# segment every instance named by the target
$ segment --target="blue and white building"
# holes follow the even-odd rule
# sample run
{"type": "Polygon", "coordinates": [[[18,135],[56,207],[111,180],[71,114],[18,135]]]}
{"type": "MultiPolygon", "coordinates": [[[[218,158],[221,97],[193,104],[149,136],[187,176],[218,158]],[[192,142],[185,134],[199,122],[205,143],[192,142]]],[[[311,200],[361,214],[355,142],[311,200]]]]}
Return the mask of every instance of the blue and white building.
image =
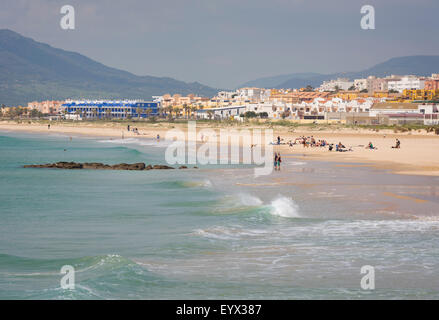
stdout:
{"type": "Polygon", "coordinates": [[[115,118],[119,119],[136,118],[146,118],[150,116],[157,116],[159,112],[160,103],[158,102],[145,101],[141,100],[67,100],[62,106],[62,112],[65,114],[66,118],[76,118],[83,119],[81,118],[98,119],[115,118]]]}

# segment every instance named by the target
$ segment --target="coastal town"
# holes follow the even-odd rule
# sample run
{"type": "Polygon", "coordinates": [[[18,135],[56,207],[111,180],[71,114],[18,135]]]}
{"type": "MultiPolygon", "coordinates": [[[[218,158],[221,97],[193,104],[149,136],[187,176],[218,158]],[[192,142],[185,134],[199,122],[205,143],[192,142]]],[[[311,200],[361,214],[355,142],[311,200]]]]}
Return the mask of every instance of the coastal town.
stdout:
{"type": "MultiPolygon", "coordinates": [[[[300,305],[310,313],[309,300],[439,300],[439,43],[437,39],[439,1],[298,1],[217,1],[107,1],[1,0],[0,9],[0,300],[129,300],[147,301],[145,311],[166,318],[283,318],[299,312],[300,305]]],[[[336,309],[320,309],[326,314],[340,311],[336,309]]],[[[79,306],[75,312],[89,314],[79,306]]]]}
{"type": "Polygon", "coordinates": [[[1,106],[1,116],[5,118],[40,118],[80,120],[115,119],[175,118],[243,121],[250,118],[283,120],[300,123],[338,123],[358,125],[397,125],[410,124],[433,125],[439,124],[439,74],[433,74],[429,77],[420,77],[412,75],[397,76],[393,75],[382,78],[372,76],[362,79],[354,79],[340,78],[324,82],[317,88],[308,87],[296,89],[280,89],[247,87],[229,91],[220,91],[213,97],[202,97],[192,94],[185,96],[178,94],[167,94],[160,96],[153,96],[150,101],[135,99],[118,100],[102,99],[97,100],[83,99],[69,99],[62,101],[33,101],[24,106],[1,106]]]}

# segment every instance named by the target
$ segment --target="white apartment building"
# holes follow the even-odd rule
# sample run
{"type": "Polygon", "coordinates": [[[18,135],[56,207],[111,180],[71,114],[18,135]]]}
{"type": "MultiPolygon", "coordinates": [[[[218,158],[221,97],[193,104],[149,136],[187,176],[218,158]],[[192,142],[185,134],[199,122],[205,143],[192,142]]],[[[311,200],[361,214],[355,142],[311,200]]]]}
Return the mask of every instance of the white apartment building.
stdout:
{"type": "Polygon", "coordinates": [[[424,89],[425,85],[425,80],[421,78],[411,75],[407,76],[403,76],[400,80],[392,81],[388,81],[388,90],[394,90],[399,92],[403,92],[403,90],[408,89],[413,89],[415,90],[424,89]]]}
{"type": "Polygon", "coordinates": [[[317,98],[310,102],[303,102],[292,105],[292,110],[293,114],[305,116],[311,115],[318,116],[325,116],[329,113],[365,113],[369,112],[371,108],[374,103],[384,101],[384,99],[368,98],[361,98],[349,101],[346,101],[340,98],[325,99],[323,98],[317,98]]]}
{"type": "Polygon", "coordinates": [[[255,88],[241,88],[237,90],[233,91],[221,91],[207,103],[208,106],[213,108],[220,107],[226,107],[251,103],[258,103],[266,101],[270,99],[271,90],[262,88],[255,88]]]}
{"type": "Polygon", "coordinates": [[[339,78],[335,80],[325,81],[324,81],[322,85],[319,87],[319,91],[336,91],[337,86],[339,90],[347,90],[352,86],[354,85],[354,82],[346,78],[339,78]]]}
{"type": "Polygon", "coordinates": [[[249,100],[257,102],[262,101],[264,101],[270,97],[271,90],[268,89],[251,87],[252,88],[241,88],[237,90],[238,95],[241,100],[249,100]]]}
{"type": "Polygon", "coordinates": [[[215,98],[217,99],[224,100],[231,100],[239,95],[239,92],[237,91],[220,91],[215,98]]]}

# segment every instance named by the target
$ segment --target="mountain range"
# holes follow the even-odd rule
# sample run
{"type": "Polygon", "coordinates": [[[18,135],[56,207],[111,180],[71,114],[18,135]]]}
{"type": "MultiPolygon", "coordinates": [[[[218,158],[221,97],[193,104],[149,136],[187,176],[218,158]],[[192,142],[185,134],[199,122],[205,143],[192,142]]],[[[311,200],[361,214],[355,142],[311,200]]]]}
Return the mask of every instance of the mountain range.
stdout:
{"type": "Polygon", "coordinates": [[[218,90],[196,82],[188,83],[167,77],[138,76],[131,73],[106,66],[78,53],[58,49],[46,44],[38,42],[7,29],[1,29],[0,34],[0,104],[13,105],[25,105],[29,102],[36,100],[76,98],[101,98],[122,99],[126,98],[141,99],[149,99],[154,95],[162,95],[168,93],[178,93],[184,95],[192,93],[204,96],[214,96],[218,90]]]}
{"type": "Polygon", "coordinates": [[[433,73],[439,73],[439,56],[416,55],[418,56],[408,56],[393,58],[362,71],[327,74],[311,73],[295,73],[261,78],[244,83],[240,87],[254,87],[277,88],[299,88],[308,86],[317,87],[324,81],[339,78],[346,78],[353,79],[364,78],[371,75],[379,77],[384,77],[391,74],[400,75],[406,75],[429,76],[433,73]]]}
{"type": "MultiPolygon", "coordinates": [[[[55,48],[51,46],[23,36],[13,31],[6,29],[0,29],[0,104],[13,105],[26,105],[29,101],[56,100],[63,100],[68,98],[149,99],[154,95],[172,94],[177,93],[184,95],[191,93],[210,97],[216,94],[218,90],[201,84],[197,82],[189,83],[166,77],[138,76],[128,72],[109,67],[78,53],[55,48]]],[[[439,56],[423,56],[419,55],[394,58],[362,71],[327,74],[313,73],[296,73],[260,78],[243,84],[238,87],[293,88],[299,88],[309,86],[318,87],[324,81],[341,77],[353,79],[366,77],[372,75],[382,77],[390,74],[428,76],[434,73],[439,73],[439,56]]]]}

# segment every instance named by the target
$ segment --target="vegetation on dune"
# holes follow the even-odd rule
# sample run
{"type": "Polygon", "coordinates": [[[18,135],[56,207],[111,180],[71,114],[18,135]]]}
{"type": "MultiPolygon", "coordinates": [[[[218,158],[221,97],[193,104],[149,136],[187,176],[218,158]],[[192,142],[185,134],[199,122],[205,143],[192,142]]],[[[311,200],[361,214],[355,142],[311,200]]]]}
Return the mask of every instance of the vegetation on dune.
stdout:
{"type": "Polygon", "coordinates": [[[178,125],[186,125],[189,120],[196,120],[198,126],[221,127],[233,126],[240,127],[250,127],[255,126],[276,129],[286,128],[292,131],[300,131],[300,129],[315,131],[337,131],[346,129],[361,130],[369,130],[374,132],[378,132],[386,130],[398,133],[422,132],[439,134],[439,125],[406,124],[400,125],[359,125],[336,123],[301,123],[285,120],[279,120],[267,119],[256,116],[244,117],[243,120],[233,119],[226,119],[222,120],[216,119],[196,119],[185,117],[177,118],[173,115],[151,116],[147,118],[115,119],[85,119],[80,121],[60,119],[52,120],[41,118],[43,115],[39,112],[35,110],[27,113],[25,108],[14,108],[0,115],[0,119],[5,120],[14,120],[18,123],[28,121],[32,123],[41,124],[56,123],[69,125],[81,123],[86,124],[93,124],[105,126],[111,124],[118,125],[128,125],[140,127],[147,127],[151,125],[168,127],[178,125]]]}

